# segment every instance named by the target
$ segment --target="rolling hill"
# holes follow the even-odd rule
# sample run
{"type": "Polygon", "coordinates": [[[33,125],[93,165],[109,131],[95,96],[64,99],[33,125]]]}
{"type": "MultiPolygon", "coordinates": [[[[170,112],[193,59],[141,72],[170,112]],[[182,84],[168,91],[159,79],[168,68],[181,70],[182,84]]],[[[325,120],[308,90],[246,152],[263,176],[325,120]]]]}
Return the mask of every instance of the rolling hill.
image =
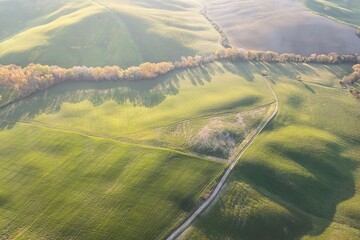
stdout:
{"type": "Polygon", "coordinates": [[[274,89],[279,99],[279,114],[275,119],[256,140],[240,161],[229,179],[223,192],[213,207],[201,217],[188,232],[184,234],[183,239],[358,239],[360,235],[359,226],[360,187],[359,154],[360,149],[358,120],[360,116],[360,109],[357,101],[337,84],[338,80],[349,71],[349,66],[339,66],[299,65],[269,65],[268,69],[274,89]]]}
{"type": "Polygon", "coordinates": [[[230,143],[239,144],[264,116],[273,100],[258,70],[249,78],[248,65],[237,65],[223,62],[196,69],[177,71],[155,80],[128,82],[101,82],[97,83],[79,82],[58,85],[10,105],[0,110],[0,127],[0,221],[1,237],[16,239],[80,239],[84,238],[101,239],[154,239],[165,238],[208,194],[227,164],[227,158],[234,149],[220,153],[218,145],[230,143]]]}
{"type": "MultiPolygon", "coordinates": [[[[304,6],[318,13],[359,27],[360,5],[354,0],[341,1],[329,0],[135,0],[0,0],[0,65],[15,64],[22,66],[35,63],[65,67],[115,65],[123,68],[140,65],[129,70],[76,67],[69,70],[54,68],[62,78],[42,69],[51,67],[33,65],[25,69],[3,67],[3,84],[0,91],[0,239],[164,239],[202,204],[208,200],[212,192],[229,165],[249,137],[274,109],[278,110],[277,114],[241,157],[216,200],[182,235],[180,239],[265,239],[360,239],[360,153],[359,103],[339,81],[351,72],[352,65],[359,61],[360,41],[354,28],[308,11],[304,6]],[[234,48],[224,49],[220,42],[228,41],[234,48]],[[181,62],[156,64],[141,64],[147,62],[177,61],[181,62]],[[18,82],[32,90],[20,92],[18,82]],[[276,93],[275,101],[267,80],[276,93]],[[295,53],[280,55],[272,51],[295,53]],[[307,55],[317,53],[305,58],[297,54],[307,55]],[[237,47],[255,50],[242,50],[237,47]]],[[[359,81],[350,89],[360,89],[359,81]]]]}
{"type": "Polygon", "coordinates": [[[0,64],[11,64],[26,65],[30,63],[37,63],[67,67],[78,65],[94,66],[117,65],[123,68],[149,61],[154,62],[179,60],[181,56],[209,53],[221,48],[219,42],[220,36],[200,13],[202,6],[201,2],[196,0],[189,1],[175,0],[166,3],[157,0],[141,1],[87,0],[64,1],[60,0],[50,1],[1,0],[0,5],[0,21],[5,27],[0,29],[0,64]]]}

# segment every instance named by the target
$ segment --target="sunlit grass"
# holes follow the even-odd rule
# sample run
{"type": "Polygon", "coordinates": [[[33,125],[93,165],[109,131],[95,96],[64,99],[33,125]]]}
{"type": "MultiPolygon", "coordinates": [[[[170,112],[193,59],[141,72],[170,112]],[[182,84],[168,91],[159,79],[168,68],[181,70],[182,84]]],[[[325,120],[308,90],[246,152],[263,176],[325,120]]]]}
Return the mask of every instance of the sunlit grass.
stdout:
{"type": "Polygon", "coordinates": [[[15,128],[0,133],[0,201],[0,227],[2,236],[7,236],[12,239],[34,239],[49,238],[53,239],[86,238],[107,239],[112,238],[143,239],[163,237],[180,220],[191,210],[209,188],[212,181],[221,173],[223,165],[163,150],[137,147],[110,140],[90,137],[65,131],[52,130],[21,124],[15,128]]]}
{"type": "Polygon", "coordinates": [[[359,16],[360,12],[360,1],[334,0],[300,0],[308,7],[316,12],[333,17],[336,19],[355,25],[360,26],[360,20],[359,16]]]}
{"type": "MultiPolygon", "coordinates": [[[[126,1],[98,0],[96,1],[74,1],[66,3],[56,2],[59,6],[52,8],[53,2],[36,3],[32,8],[53,9],[46,12],[38,10],[28,14],[29,8],[17,8],[30,18],[26,18],[13,14],[9,16],[3,15],[3,19],[10,18],[13,22],[20,21],[24,26],[20,29],[15,28],[21,24],[8,26],[6,30],[0,38],[0,63],[26,65],[32,62],[44,64],[55,64],[60,66],[69,67],[75,65],[101,66],[108,65],[118,65],[122,67],[127,67],[140,64],[147,61],[154,62],[179,60],[181,56],[209,53],[221,48],[219,42],[220,36],[200,13],[202,5],[197,1],[175,1],[171,5],[154,0],[144,2],[134,1],[126,1]]],[[[0,4],[0,10],[15,12],[16,5],[6,1],[0,4]]]]}
{"type": "MultiPolygon", "coordinates": [[[[208,118],[220,116],[225,117],[239,112],[256,109],[273,101],[258,67],[246,64],[253,73],[239,71],[245,64],[236,65],[225,63],[211,64],[204,68],[185,71],[178,71],[155,80],[128,82],[75,83],[58,85],[1,110],[0,153],[0,229],[4,229],[2,234],[12,239],[39,239],[43,238],[60,239],[81,238],[104,239],[152,239],[163,238],[188,215],[207,194],[227,165],[219,163],[168,149],[161,148],[161,144],[143,142],[134,134],[140,131],[147,131],[150,135],[159,127],[163,127],[165,135],[171,132],[171,125],[185,120],[200,119],[206,122],[208,118]]],[[[176,145],[177,138],[168,139],[170,144],[176,145]]],[[[256,125],[255,121],[249,125],[250,129],[256,125]]],[[[262,118],[260,113],[253,119],[262,118]]],[[[196,123],[193,127],[196,131],[196,123]]]]}
{"type": "MultiPolygon", "coordinates": [[[[310,75],[320,78],[341,72],[333,69],[315,65],[308,69],[305,65],[297,67],[304,81],[299,81],[297,75],[287,71],[287,65],[280,67],[273,65],[268,69],[275,91],[279,98],[279,114],[246,152],[234,171],[223,194],[213,208],[196,223],[192,231],[187,232],[186,238],[195,239],[218,239],[223,238],[238,239],[292,239],[296,238],[313,239],[325,239],[335,236],[340,239],[356,239],[360,237],[359,224],[359,209],[360,197],[358,190],[360,185],[359,156],[360,146],[358,138],[359,134],[358,122],[360,109],[357,100],[337,84],[329,84],[331,79],[337,80],[335,76],[322,80],[318,84],[310,75]]],[[[350,71],[346,65],[344,70],[350,71]]]]}

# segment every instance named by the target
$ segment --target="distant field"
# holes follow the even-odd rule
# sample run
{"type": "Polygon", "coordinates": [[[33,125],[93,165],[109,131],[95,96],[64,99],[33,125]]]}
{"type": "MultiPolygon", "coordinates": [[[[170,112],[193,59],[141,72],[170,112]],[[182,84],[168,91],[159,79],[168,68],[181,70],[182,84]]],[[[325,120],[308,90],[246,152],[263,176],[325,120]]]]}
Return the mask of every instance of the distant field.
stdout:
{"type": "Polygon", "coordinates": [[[355,25],[360,26],[360,2],[356,0],[303,0],[299,0],[302,2],[310,9],[321,14],[327,15],[336,19],[355,25]]]}
{"type": "MultiPolygon", "coordinates": [[[[218,156],[216,149],[212,152],[213,146],[225,138],[239,144],[244,136],[262,119],[273,100],[260,72],[265,66],[246,63],[236,64],[216,63],[194,70],[178,71],[156,80],[125,82],[75,83],[58,85],[0,110],[1,131],[0,138],[0,237],[7,239],[156,239],[163,238],[181,222],[206,196],[226,166],[225,161],[208,160],[186,152],[203,153],[193,148],[182,129],[183,123],[189,121],[188,130],[193,131],[192,139],[202,135],[201,143],[211,140],[205,145],[208,155],[218,156]],[[164,142],[155,141],[159,133],[164,142]]],[[[224,153],[219,157],[226,158],[230,153],[224,153]]]]}
{"type": "MultiPolygon", "coordinates": [[[[250,49],[271,50],[283,53],[288,52],[300,54],[323,53],[337,52],[338,53],[360,53],[360,39],[356,35],[356,30],[353,28],[311,13],[306,9],[296,0],[254,0],[250,1],[246,0],[207,0],[206,3],[208,16],[225,32],[232,46],[250,49]]],[[[355,1],[350,1],[358,5],[355,1]]]]}
{"type": "Polygon", "coordinates": [[[273,87],[279,98],[279,113],[277,117],[255,141],[245,154],[235,169],[217,203],[184,235],[185,239],[344,239],[360,239],[360,168],[360,130],[358,123],[360,116],[360,105],[347,91],[340,88],[336,83],[345,73],[350,71],[349,66],[296,65],[269,65],[269,72],[273,87]],[[293,75],[288,69],[296,68],[299,75],[293,75]]]}
{"type": "Polygon", "coordinates": [[[30,63],[53,64],[65,67],[76,65],[98,66],[111,65],[117,65],[124,67],[140,64],[147,61],[156,62],[177,60],[182,56],[209,53],[221,48],[219,42],[220,36],[200,13],[202,6],[201,2],[197,0],[186,1],[182,0],[175,0],[169,3],[157,0],[138,1],[122,0],[124,1],[106,0],[67,1],[59,0],[52,1],[20,0],[1,0],[0,5],[0,21],[2,26],[0,30],[0,64],[11,64],[26,65],[30,63]]]}

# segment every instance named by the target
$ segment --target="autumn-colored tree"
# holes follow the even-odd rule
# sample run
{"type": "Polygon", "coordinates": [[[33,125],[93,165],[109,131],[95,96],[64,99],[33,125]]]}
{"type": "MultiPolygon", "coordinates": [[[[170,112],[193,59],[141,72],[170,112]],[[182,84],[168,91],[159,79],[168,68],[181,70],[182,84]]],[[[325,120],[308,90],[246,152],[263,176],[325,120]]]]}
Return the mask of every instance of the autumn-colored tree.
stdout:
{"type": "Polygon", "coordinates": [[[347,86],[352,85],[358,81],[360,80],[360,64],[357,64],[352,67],[353,71],[354,72],[349,75],[344,77],[340,82],[341,85],[343,86],[347,86]]]}
{"type": "Polygon", "coordinates": [[[140,65],[139,66],[140,70],[142,79],[143,78],[155,78],[160,75],[164,74],[173,70],[174,70],[175,67],[174,66],[171,62],[151,63],[148,62],[140,65]]]}
{"type": "MultiPolygon", "coordinates": [[[[182,57],[181,60],[173,63],[169,62],[153,63],[146,62],[138,66],[130,67],[124,70],[117,66],[93,67],[77,66],[67,69],[56,66],[52,66],[36,64],[31,64],[23,68],[15,65],[0,65],[0,86],[5,86],[10,87],[19,93],[21,97],[46,88],[54,84],[69,81],[108,81],[129,80],[152,79],[177,69],[197,67],[209,63],[221,60],[236,61],[253,61],[276,62],[297,62],[320,63],[330,64],[333,63],[360,63],[360,55],[337,55],[336,53],[324,54],[312,54],[308,56],[295,55],[290,53],[280,54],[270,51],[248,50],[237,48],[226,48],[206,56],[197,55],[193,57],[192,56],[182,57]]],[[[346,77],[340,82],[344,85],[351,85],[360,79],[360,64],[353,66],[353,73],[346,77]]]]}

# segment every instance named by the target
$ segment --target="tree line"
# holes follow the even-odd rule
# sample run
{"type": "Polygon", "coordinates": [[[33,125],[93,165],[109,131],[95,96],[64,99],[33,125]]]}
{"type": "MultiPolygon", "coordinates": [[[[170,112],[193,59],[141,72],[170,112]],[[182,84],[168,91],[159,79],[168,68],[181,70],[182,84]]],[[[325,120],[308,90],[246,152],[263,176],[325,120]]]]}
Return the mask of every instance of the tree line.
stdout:
{"type": "Polygon", "coordinates": [[[36,64],[31,64],[25,67],[21,67],[16,65],[0,65],[0,86],[11,88],[17,92],[21,96],[25,96],[33,93],[37,91],[45,89],[55,84],[63,82],[74,81],[113,81],[130,80],[151,79],[174,70],[174,65],[170,62],[163,62],[159,63],[145,63],[135,67],[130,67],[126,69],[122,69],[117,66],[93,67],[77,66],[70,68],[63,68],[56,66],[52,66],[36,64]]]}
{"type": "Polygon", "coordinates": [[[346,88],[350,88],[350,92],[356,99],[360,101],[360,91],[354,87],[350,87],[353,86],[356,82],[360,81],[360,64],[357,64],[352,67],[353,72],[349,75],[345,76],[340,82],[341,85],[346,88]]]}
{"type": "Polygon", "coordinates": [[[340,82],[341,85],[344,86],[348,86],[352,85],[358,81],[360,80],[360,64],[357,64],[352,67],[353,72],[349,75],[345,76],[340,82]]]}
{"type": "MultiPolygon", "coordinates": [[[[335,53],[326,54],[313,54],[309,56],[304,56],[292,54],[281,54],[270,51],[261,51],[227,48],[205,56],[194,56],[182,57],[179,61],[173,62],[169,62],[151,63],[147,62],[140,65],[123,69],[117,66],[93,67],[77,66],[70,68],[64,68],[56,66],[52,66],[36,64],[31,64],[25,67],[14,65],[0,65],[0,85],[14,89],[22,97],[47,88],[58,83],[70,81],[112,81],[133,80],[152,79],[178,69],[183,69],[195,67],[218,61],[225,60],[236,62],[243,61],[254,61],[283,63],[290,62],[331,64],[340,63],[360,63],[360,56],[356,55],[339,55],[335,53]]],[[[358,64],[354,66],[355,72],[342,81],[347,84],[355,82],[359,77],[358,64]]]]}

